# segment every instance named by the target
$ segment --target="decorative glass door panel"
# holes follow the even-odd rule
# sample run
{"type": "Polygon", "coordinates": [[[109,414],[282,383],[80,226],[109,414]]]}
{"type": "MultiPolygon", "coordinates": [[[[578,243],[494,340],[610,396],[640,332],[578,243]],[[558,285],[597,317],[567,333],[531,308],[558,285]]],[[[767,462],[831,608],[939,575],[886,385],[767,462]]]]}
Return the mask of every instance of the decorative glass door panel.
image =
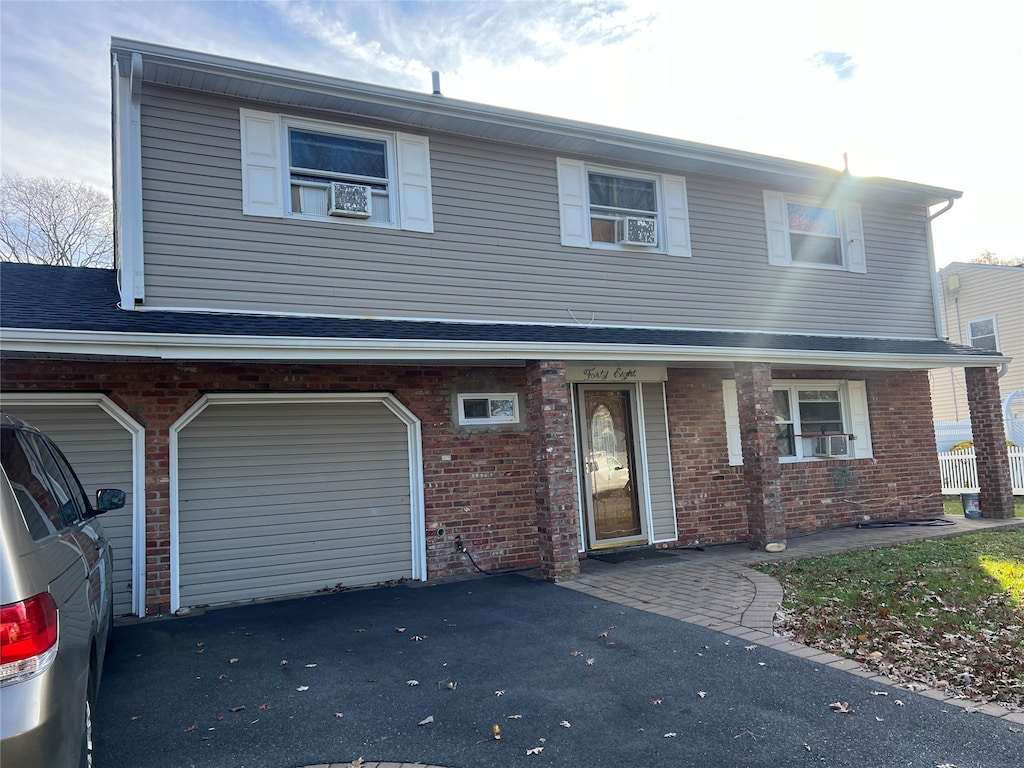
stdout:
{"type": "Polygon", "coordinates": [[[643,535],[635,467],[632,404],[632,387],[613,389],[580,385],[580,433],[582,445],[582,468],[591,547],[634,540],[643,535]]]}

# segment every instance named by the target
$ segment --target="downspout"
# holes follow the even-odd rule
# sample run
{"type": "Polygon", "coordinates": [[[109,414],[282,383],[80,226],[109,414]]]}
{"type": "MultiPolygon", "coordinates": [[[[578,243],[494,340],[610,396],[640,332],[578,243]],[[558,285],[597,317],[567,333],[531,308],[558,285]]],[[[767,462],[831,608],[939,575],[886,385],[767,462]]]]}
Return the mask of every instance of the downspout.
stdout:
{"type": "Polygon", "coordinates": [[[946,205],[935,213],[931,213],[926,216],[926,247],[932,286],[933,312],[936,332],[936,338],[948,340],[943,324],[941,313],[939,292],[940,288],[938,281],[936,262],[934,250],[931,221],[950,210],[954,204],[955,198],[950,197],[947,201],[946,205]]]}

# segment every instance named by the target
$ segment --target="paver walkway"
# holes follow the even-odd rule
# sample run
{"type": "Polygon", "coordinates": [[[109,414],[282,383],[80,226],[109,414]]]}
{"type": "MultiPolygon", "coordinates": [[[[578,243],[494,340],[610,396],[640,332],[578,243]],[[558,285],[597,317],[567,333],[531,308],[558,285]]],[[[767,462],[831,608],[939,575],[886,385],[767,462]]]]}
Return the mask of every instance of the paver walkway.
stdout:
{"type": "MultiPolygon", "coordinates": [[[[612,602],[706,627],[874,680],[879,684],[896,687],[896,683],[852,661],[773,635],[773,619],[784,595],[778,581],[747,566],[754,562],[801,559],[863,549],[869,549],[1024,525],[1024,517],[1005,520],[972,520],[957,516],[945,516],[938,524],[839,529],[791,539],[786,552],[774,554],[751,550],[745,545],[731,545],[695,550],[674,550],[671,556],[614,564],[589,559],[583,562],[579,580],[561,583],[560,586],[612,602]]],[[[980,705],[967,700],[953,698],[938,690],[914,688],[918,693],[966,709],[985,713],[1017,723],[1024,723],[1024,713],[1014,713],[993,704],[980,705]]]]}

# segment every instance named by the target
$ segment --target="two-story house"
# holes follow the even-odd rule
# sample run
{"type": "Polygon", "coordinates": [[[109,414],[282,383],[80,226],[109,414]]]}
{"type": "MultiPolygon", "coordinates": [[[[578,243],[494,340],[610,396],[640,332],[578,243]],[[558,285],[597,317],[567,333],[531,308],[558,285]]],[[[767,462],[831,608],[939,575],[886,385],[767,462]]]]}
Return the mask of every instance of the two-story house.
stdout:
{"type": "Polygon", "coordinates": [[[966,368],[968,397],[992,419],[991,433],[975,428],[979,452],[994,461],[982,498],[986,515],[1013,515],[1006,452],[999,449],[998,352],[948,342],[940,336],[930,243],[930,208],[957,199],[957,191],[899,181],[861,178],[803,163],[130,41],[112,41],[116,269],[3,266],[4,408],[51,431],[70,453],[90,456],[106,483],[118,472],[132,503],[105,519],[122,556],[115,578],[121,613],[153,612],[406,579],[418,580],[536,565],[550,578],[572,578],[583,556],[613,547],[784,543],[787,535],[874,518],[917,518],[941,513],[927,369],[942,366],[966,368]]]}
{"type": "MultiPolygon", "coordinates": [[[[953,262],[939,271],[938,278],[941,315],[950,340],[957,343],[997,351],[1011,360],[1000,373],[999,390],[1003,405],[1004,424],[1009,438],[1024,446],[1024,266],[953,262]]],[[[970,415],[963,369],[955,367],[930,371],[934,416],[937,423],[964,425],[960,431],[946,427],[940,433],[939,449],[945,449],[969,435],[970,415]]]]}

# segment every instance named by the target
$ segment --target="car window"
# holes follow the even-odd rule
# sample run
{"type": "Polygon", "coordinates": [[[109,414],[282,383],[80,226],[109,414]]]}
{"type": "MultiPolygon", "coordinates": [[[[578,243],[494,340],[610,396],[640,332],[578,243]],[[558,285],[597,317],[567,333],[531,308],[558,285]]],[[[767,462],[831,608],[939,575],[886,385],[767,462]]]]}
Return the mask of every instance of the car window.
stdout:
{"type": "Polygon", "coordinates": [[[0,444],[0,461],[17,498],[27,526],[34,539],[39,540],[63,528],[65,524],[61,509],[62,505],[55,493],[42,461],[28,436],[16,430],[3,429],[0,444]]]}
{"type": "Polygon", "coordinates": [[[61,504],[60,515],[64,525],[72,525],[81,519],[85,519],[90,508],[89,502],[74,473],[61,453],[49,440],[32,432],[29,436],[35,446],[44,468],[54,487],[57,497],[61,504]]]}

